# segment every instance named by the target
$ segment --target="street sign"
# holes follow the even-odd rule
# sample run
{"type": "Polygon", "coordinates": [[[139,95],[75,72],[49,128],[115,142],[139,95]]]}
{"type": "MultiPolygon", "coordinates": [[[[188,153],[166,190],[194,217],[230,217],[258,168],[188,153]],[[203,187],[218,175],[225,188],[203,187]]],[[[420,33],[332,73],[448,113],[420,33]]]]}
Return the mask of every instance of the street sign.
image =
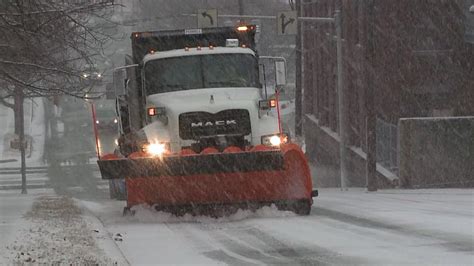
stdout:
{"type": "Polygon", "coordinates": [[[295,11],[287,11],[285,12],[279,12],[277,15],[277,27],[278,35],[296,35],[297,33],[297,12],[295,11]]]}
{"type": "Polygon", "coordinates": [[[198,9],[197,16],[197,27],[200,28],[206,28],[217,27],[218,21],[217,22],[218,14],[217,9],[198,9]]]}

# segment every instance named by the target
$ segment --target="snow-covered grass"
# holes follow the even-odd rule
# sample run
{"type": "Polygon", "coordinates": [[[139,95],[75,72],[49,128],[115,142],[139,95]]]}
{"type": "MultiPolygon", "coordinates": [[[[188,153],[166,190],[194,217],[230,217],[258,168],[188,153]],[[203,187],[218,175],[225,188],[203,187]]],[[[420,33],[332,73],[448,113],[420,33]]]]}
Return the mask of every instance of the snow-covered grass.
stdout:
{"type": "Polygon", "coordinates": [[[20,195],[18,190],[12,191],[0,191],[0,234],[1,238],[0,253],[0,265],[12,264],[10,258],[17,254],[11,254],[15,252],[6,248],[8,245],[17,243],[16,237],[21,236],[22,232],[32,226],[31,221],[24,219],[23,215],[30,210],[36,197],[50,194],[51,190],[38,189],[30,191],[28,195],[20,195]]]}
{"type": "Polygon", "coordinates": [[[33,204],[32,208],[24,217],[31,222],[29,228],[22,233],[20,238],[6,248],[12,251],[13,259],[14,263],[22,263],[26,262],[37,263],[68,264],[72,263],[83,264],[112,263],[95,244],[95,242],[89,229],[81,217],[81,213],[80,209],[76,207],[71,199],[63,197],[49,196],[42,196],[33,204]]]}

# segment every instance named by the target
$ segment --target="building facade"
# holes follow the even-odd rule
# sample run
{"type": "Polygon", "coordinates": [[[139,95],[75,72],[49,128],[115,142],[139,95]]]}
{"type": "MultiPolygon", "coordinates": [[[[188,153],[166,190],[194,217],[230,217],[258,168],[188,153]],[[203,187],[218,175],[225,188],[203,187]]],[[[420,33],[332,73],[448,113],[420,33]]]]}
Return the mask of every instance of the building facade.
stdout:
{"type": "MultiPolygon", "coordinates": [[[[464,116],[474,114],[474,50],[466,35],[471,17],[467,11],[467,0],[321,0],[319,1],[302,1],[302,15],[308,17],[324,17],[333,16],[335,10],[341,10],[343,18],[343,53],[345,113],[347,129],[346,136],[348,145],[354,149],[349,150],[351,185],[365,185],[363,153],[366,149],[366,127],[367,111],[373,107],[378,120],[395,125],[400,118],[409,117],[464,116]]],[[[312,25],[307,23],[302,27],[303,37],[303,105],[304,125],[309,155],[326,169],[334,169],[328,173],[329,185],[337,185],[337,177],[332,181],[332,176],[337,176],[338,144],[337,134],[338,130],[338,99],[336,83],[336,51],[335,30],[333,25],[312,25]]]]}

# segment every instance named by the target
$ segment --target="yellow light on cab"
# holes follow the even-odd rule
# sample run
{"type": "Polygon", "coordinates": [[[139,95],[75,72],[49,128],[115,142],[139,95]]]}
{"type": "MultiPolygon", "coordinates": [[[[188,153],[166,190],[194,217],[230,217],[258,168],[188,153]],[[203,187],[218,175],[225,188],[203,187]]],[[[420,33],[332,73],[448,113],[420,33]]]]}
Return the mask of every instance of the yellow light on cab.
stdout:
{"type": "Polygon", "coordinates": [[[237,27],[237,30],[240,31],[247,31],[248,29],[248,27],[246,26],[241,26],[237,27]]]}

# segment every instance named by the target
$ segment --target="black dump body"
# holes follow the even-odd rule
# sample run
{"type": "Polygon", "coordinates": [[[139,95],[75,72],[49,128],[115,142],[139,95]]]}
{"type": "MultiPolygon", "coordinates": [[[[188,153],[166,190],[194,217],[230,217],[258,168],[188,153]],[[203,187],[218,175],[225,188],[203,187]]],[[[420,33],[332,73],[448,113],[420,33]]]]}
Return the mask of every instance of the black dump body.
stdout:
{"type": "Polygon", "coordinates": [[[144,56],[152,51],[157,52],[178,49],[190,48],[199,46],[203,47],[207,47],[211,45],[216,47],[218,46],[226,46],[226,39],[239,39],[239,45],[244,45],[249,48],[255,50],[255,41],[256,25],[246,25],[247,30],[243,31],[239,31],[236,27],[221,27],[200,29],[180,30],[153,31],[149,32],[135,32],[131,34],[133,59],[135,63],[140,63],[144,56]]]}

